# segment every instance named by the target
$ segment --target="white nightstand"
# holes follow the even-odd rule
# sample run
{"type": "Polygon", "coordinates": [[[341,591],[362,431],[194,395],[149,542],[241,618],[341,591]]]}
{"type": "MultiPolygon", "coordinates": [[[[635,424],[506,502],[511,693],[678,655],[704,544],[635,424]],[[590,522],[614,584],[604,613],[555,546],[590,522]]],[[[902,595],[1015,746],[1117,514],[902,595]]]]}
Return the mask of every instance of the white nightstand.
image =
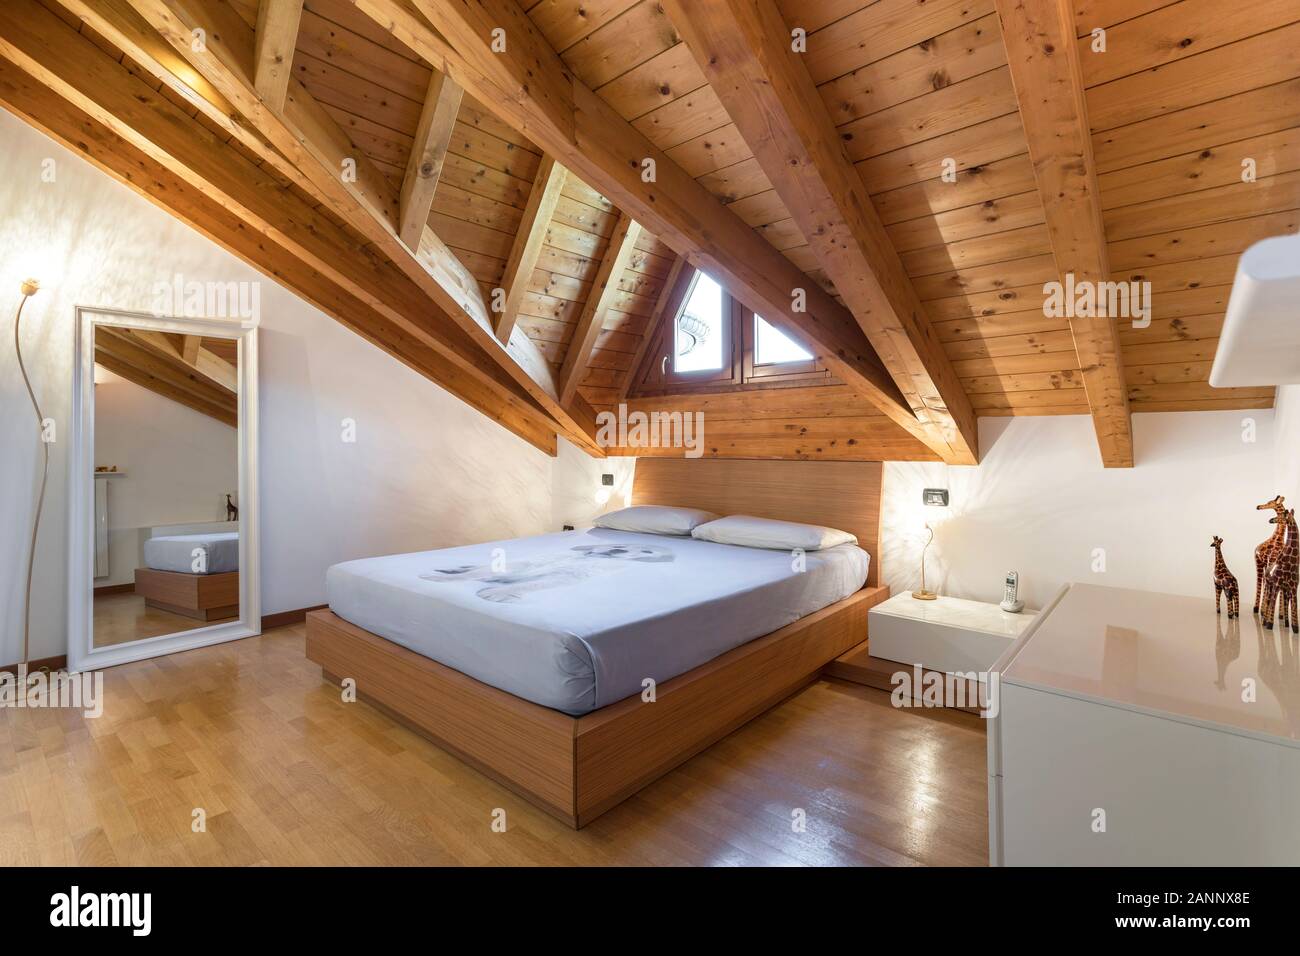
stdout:
{"type": "MultiPolygon", "coordinates": [[[[981,678],[1034,620],[1037,612],[1007,613],[996,605],[943,596],[933,601],[916,600],[906,591],[871,608],[868,619],[868,639],[827,666],[828,675],[889,691],[893,688],[893,674],[919,665],[923,670],[966,674],[974,671],[981,678]]],[[[960,709],[978,713],[979,707],[973,704],[960,709]]],[[[973,693],[965,699],[975,702],[973,693]]]]}
{"type": "Polygon", "coordinates": [[[951,673],[976,672],[983,676],[1035,618],[1037,612],[1026,610],[1016,613],[1005,612],[997,605],[944,596],[932,601],[916,600],[906,591],[878,605],[869,612],[869,641],[871,657],[951,673]]]}

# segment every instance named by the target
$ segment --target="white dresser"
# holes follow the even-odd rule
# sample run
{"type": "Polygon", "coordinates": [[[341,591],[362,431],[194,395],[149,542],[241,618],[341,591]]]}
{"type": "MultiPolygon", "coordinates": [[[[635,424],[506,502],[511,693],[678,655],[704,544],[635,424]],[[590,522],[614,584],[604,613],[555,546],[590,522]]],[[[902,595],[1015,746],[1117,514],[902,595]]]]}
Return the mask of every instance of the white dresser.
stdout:
{"type": "Polygon", "coordinates": [[[1288,631],[1267,631],[1248,612],[1237,622],[1215,614],[1213,600],[1073,583],[1062,590],[996,664],[997,714],[988,724],[990,861],[996,865],[1300,865],[1300,642],[1288,631]]]}

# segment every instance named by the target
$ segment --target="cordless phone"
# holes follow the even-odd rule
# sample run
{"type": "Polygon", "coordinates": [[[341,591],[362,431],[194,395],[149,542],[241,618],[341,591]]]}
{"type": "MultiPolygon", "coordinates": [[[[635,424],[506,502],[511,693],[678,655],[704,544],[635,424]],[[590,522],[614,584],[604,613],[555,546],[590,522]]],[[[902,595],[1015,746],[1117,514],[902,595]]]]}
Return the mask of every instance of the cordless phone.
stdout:
{"type": "Polygon", "coordinates": [[[1000,606],[1002,610],[1013,613],[1017,613],[1023,610],[1024,604],[1018,598],[1018,587],[1019,575],[1015,570],[1006,573],[1004,588],[1004,596],[1000,606]]]}

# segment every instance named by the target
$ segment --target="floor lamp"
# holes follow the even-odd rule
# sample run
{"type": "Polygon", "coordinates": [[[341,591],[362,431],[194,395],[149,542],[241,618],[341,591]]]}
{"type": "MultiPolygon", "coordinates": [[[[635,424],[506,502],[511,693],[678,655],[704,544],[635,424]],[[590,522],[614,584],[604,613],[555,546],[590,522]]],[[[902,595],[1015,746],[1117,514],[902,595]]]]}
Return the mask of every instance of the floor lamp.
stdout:
{"type": "Polygon", "coordinates": [[[49,447],[43,437],[44,419],[22,358],[20,335],[21,317],[26,301],[39,290],[39,283],[34,279],[26,279],[21,284],[22,299],[19,304],[15,318],[14,339],[18,364],[36,416],[38,436],[41,436],[41,445],[43,453],[43,467],[41,483],[34,516],[27,574],[24,610],[23,651],[22,668],[25,675],[29,661],[31,594],[37,539],[48,475],[49,447]]]}

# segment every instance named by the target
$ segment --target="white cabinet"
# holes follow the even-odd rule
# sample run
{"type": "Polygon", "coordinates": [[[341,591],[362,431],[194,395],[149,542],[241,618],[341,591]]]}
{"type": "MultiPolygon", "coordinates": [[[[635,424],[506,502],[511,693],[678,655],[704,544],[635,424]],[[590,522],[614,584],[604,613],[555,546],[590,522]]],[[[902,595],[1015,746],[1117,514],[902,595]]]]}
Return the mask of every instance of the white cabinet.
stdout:
{"type": "Polygon", "coordinates": [[[1300,644],[1290,631],[1267,631],[1250,615],[1231,622],[1214,612],[1213,600],[1075,584],[1067,586],[997,663],[998,709],[989,726],[990,862],[1008,865],[1225,865],[1300,864],[1300,644]]]}

